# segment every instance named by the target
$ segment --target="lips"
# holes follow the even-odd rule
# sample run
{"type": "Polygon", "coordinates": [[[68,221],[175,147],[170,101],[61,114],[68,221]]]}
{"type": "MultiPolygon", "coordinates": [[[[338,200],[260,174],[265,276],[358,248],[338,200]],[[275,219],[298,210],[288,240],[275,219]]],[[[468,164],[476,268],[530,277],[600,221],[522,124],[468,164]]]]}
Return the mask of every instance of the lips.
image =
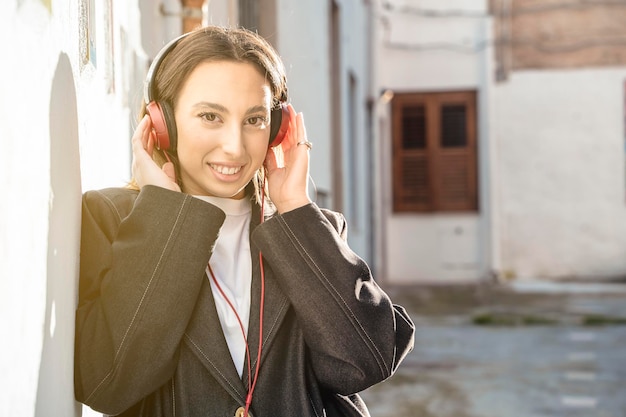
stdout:
{"type": "Polygon", "coordinates": [[[213,164],[209,164],[210,167],[218,173],[224,175],[234,175],[238,173],[242,168],[242,166],[232,167],[220,165],[213,164]]]}

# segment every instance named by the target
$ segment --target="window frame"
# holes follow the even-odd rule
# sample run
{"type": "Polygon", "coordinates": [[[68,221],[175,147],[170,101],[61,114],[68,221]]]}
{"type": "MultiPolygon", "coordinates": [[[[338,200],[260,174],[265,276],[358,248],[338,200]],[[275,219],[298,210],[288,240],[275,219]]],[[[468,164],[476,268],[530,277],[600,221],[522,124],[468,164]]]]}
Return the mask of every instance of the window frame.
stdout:
{"type": "Polygon", "coordinates": [[[479,210],[478,204],[477,157],[477,93],[474,89],[460,91],[395,93],[392,102],[392,175],[393,212],[475,212],[479,210]],[[460,105],[465,107],[465,146],[443,147],[442,142],[442,108],[447,105],[460,105]],[[405,108],[424,106],[425,148],[404,148],[405,138],[403,114],[405,108]]]}

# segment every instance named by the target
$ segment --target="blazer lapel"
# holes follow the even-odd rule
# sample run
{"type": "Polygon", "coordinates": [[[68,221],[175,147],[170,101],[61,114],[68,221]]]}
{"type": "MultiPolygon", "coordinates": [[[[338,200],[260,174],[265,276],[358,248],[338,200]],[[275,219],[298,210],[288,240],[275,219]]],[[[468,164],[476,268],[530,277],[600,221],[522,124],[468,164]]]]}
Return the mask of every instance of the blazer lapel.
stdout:
{"type": "MultiPolygon", "coordinates": [[[[263,325],[263,338],[261,364],[267,353],[290,306],[289,301],[277,284],[276,280],[273,278],[271,268],[266,263],[265,268],[265,296],[263,314],[264,312],[263,325]]],[[[253,278],[251,296],[251,305],[250,318],[248,328],[248,343],[250,352],[252,376],[254,375],[257,364],[259,339],[259,335],[261,286],[261,278],[259,256],[258,248],[253,248],[252,251],[255,254],[253,260],[253,278]]],[[[247,385],[248,377],[248,369],[245,365],[242,379],[247,385]]]]}
{"type": "Polygon", "coordinates": [[[186,332],[187,342],[198,358],[220,384],[238,401],[244,401],[247,390],[244,386],[237,372],[222,330],[210,285],[206,278],[201,289],[195,309],[186,332]]]}

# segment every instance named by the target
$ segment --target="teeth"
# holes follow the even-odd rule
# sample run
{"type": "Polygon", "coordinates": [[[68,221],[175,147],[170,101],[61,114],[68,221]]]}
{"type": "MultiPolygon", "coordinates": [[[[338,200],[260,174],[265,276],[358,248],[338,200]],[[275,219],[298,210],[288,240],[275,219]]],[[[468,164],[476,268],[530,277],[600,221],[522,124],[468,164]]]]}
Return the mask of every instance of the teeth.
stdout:
{"type": "Polygon", "coordinates": [[[241,170],[241,167],[228,167],[210,164],[211,168],[218,172],[219,173],[225,175],[233,175],[237,173],[241,170]]]}

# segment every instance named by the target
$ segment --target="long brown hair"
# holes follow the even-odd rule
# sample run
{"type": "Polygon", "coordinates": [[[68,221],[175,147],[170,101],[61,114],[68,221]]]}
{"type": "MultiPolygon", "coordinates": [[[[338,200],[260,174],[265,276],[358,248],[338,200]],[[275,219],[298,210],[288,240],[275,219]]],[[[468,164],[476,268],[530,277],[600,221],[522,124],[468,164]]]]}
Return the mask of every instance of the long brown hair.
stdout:
{"type": "MultiPolygon", "coordinates": [[[[177,103],[178,97],[183,85],[193,70],[200,64],[205,62],[226,61],[232,61],[252,64],[267,78],[272,94],[272,109],[288,101],[288,95],[286,73],[281,59],[273,47],[259,35],[244,28],[228,28],[216,26],[208,26],[197,29],[181,38],[163,59],[154,75],[152,91],[152,99],[168,105],[170,109],[174,109],[177,103]]],[[[253,179],[257,196],[260,190],[260,184],[264,174],[262,166],[253,179]]],[[[166,162],[165,154],[156,150],[153,154],[153,158],[160,167],[166,162]]],[[[168,153],[174,163],[178,179],[180,178],[178,160],[175,148],[168,153]]],[[[147,103],[143,102],[140,117],[144,116],[147,103]]]]}

